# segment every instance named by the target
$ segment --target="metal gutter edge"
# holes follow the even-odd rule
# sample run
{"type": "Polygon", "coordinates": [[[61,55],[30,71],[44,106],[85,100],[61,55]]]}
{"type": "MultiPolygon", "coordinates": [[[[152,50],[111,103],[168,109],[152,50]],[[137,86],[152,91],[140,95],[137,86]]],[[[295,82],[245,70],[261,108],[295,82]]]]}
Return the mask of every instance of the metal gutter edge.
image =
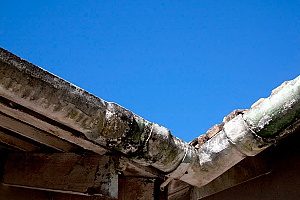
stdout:
{"type": "MultiPolygon", "coordinates": [[[[175,179],[179,179],[192,185],[199,187],[203,186],[210,182],[219,176],[242,160],[247,156],[253,156],[259,153],[269,146],[271,144],[268,144],[259,139],[257,139],[243,119],[242,115],[238,115],[227,123],[225,123],[223,130],[222,130],[209,140],[205,143],[197,150],[193,153],[191,158],[192,162],[182,162],[188,165],[187,170],[178,177],[176,170],[169,175],[171,177],[175,179]]],[[[184,164],[180,164],[180,166],[184,164]]]]}
{"type": "Polygon", "coordinates": [[[253,108],[243,115],[239,115],[225,124],[223,129],[198,149],[173,136],[168,129],[146,120],[118,105],[98,98],[52,74],[0,48],[0,95],[67,126],[81,133],[85,139],[112,151],[120,152],[130,159],[145,166],[152,166],[167,174],[169,178],[165,184],[171,179],[179,179],[189,184],[200,187],[208,183],[242,160],[247,156],[254,156],[269,146],[260,136],[264,137],[272,132],[271,137],[276,135],[299,117],[299,111],[300,77],[284,84],[272,96],[253,108]],[[280,122],[280,126],[275,125],[280,122]],[[266,129],[268,134],[265,134],[266,129]]]}
{"type": "Polygon", "coordinates": [[[213,137],[202,145],[198,150],[189,154],[189,158],[185,158],[178,168],[168,175],[171,179],[179,179],[192,185],[200,187],[210,182],[242,160],[247,156],[255,156],[281,138],[287,136],[283,134],[291,134],[291,131],[287,131],[291,126],[299,121],[300,113],[300,75],[293,80],[285,82],[273,91],[269,98],[258,100],[247,112],[238,115],[228,122],[224,124],[223,129],[213,137]],[[182,173],[182,166],[185,166],[186,172],[182,173]]]}

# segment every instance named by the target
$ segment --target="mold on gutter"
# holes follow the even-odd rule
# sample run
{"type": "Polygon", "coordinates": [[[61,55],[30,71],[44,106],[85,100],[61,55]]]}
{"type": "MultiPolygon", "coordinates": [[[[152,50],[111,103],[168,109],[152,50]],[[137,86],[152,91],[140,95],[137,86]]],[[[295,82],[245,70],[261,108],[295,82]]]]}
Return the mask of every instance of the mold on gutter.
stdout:
{"type": "MultiPolygon", "coordinates": [[[[271,96],[254,105],[248,110],[241,110],[235,111],[224,119],[223,123],[214,127],[208,131],[206,135],[189,144],[173,136],[168,129],[157,124],[148,121],[115,103],[107,102],[22,59],[5,50],[0,48],[0,92],[1,96],[48,117],[73,129],[80,133],[79,137],[112,152],[118,152],[133,161],[145,166],[152,166],[168,177],[163,186],[167,185],[172,179],[178,179],[196,187],[200,187],[215,179],[247,156],[252,156],[258,154],[273,143],[271,139],[282,135],[281,133],[297,121],[300,115],[300,77],[285,83],[273,92],[271,96]]],[[[292,131],[286,131],[286,135],[292,131]]]]}

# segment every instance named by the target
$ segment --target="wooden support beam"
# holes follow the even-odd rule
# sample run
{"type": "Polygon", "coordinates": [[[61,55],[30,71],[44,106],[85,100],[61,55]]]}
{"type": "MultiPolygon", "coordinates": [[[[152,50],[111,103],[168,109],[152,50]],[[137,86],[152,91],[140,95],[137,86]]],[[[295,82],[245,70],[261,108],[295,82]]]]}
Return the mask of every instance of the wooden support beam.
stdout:
{"type": "Polygon", "coordinates": [[[23,136],[31,139],[35,141],[40,143],[57,150],[60,151],[66,152],[70,151],[75,148],[74,147],[73,145],[54,136],[44,131],[38,129],[27,124],[22,123],[18,120],[8,116],[0,112],[0,126],[4,128],[17,133],[23,136]]]}
{"type": "Polygon", "coordinates": [[[87,196],[71,194],[61,193],[52,192],[39,190],[35,190],[26,188],[15,187],[5,186],[0,184],[0,199],[3,200],[115,200],[113,199],[108,197],[100,196],[87,196]]]}
{"type": "Polygon", "coordinates": [[[125,177],[119,179],[119,186],[120,184],[119,191],[119,200],[154,200],[154,183],[155,179],[148,179],[132,177],[125,177]]]}
{"type": "Polygon", "coordinates": [[[9,146],[17,149],[23,151],[36,151],[40,148],[30,143],[18,138],[6,133],[2,130],[0,128],[0,142],[5,144],[9,146]]]}
{"type": "Polygon", "coordinates": [[[182,181],[178,180],[173,180],[169,183],[168,188],[168,200],[177,200],[186,199],[190,199],[190,194],[192,186],[182,181]]]}
{"type": "Polygon", "coordinates": [[[167,190],[165,191],[160,191],[160,187],[161,181],[159,181],[159,179],[140,177],[123,177],[119,178],[119,200],[167,200],[167,190]]]}
{"type": "Polygon", "coordinates": [[[4,167],[3,180],[3,184],[11,186],[58,192],[74,194],[89,195],[98,195],[106,196],[110,198],[118,198],[118,176],[115,169],[115,165],[112,157],[93,155],[82,156],[71,153],[39,154],[23,154],[10,154],[4,167]]]}
{"type": "MultiPolygon", "coordinates": [[[[21,121],[46,132],[54,136],[62,139],[79,146],[83,148],[94,152],[98,154],[102,155],[106,152],[107,152],[104,148],[85,139],[76,136],[72,133],[57,126],[53,125],[34,116],[15,108],[9,106],[3,103],[0,103],[0,108],[1,112],[2,112],[9,116],[17,119],[21,121]]],[[[11,104],[17,104],[13,102],[12,102],[11,104]]]]}
{"type": "Polygon", "coordinates": [[[209,196],[240,184],[253,179],[270,173],[271,169],[267,162],[268,158],[262,153],[254,157],[248,157],[243,160],[239,163],[217,178],[211,182],[204,186],[200,188],[195,187],[192,189],[192,193],[193,199],[200,199],[209,196]]]}

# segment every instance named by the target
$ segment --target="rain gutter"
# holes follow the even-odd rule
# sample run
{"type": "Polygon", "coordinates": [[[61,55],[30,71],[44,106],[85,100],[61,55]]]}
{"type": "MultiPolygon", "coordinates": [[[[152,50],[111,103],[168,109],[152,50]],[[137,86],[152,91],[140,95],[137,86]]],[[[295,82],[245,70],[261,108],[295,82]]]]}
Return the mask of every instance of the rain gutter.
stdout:
{"type": "Polygon", "coordinates": [[[255,155],[272,144],[264,138],[275,138],[284,129],[296,121],[299,116],[300,106],[300,78],[285,83],[273,92],[270,97],[261,101],[243,115],[239,115],[225,124],[223,129],[198,149],[172,135],[167,128],[148,121],[115,103],[107,102],[48,72],[0,48],[0,96],[6,98],[67,126],[81,133],[81,137],[113,152],[120,152],[128,158],[142,165],[155,167],[169,178],[162,186],[166,185],[171,179],[179,179],[195,186],[200,187],[210,182],[246,157],[255,155]]]}
{"type": "Polygon", "coordinates": [[[299,124],[300,110],[300,75],[293,80],[284,82],[281,86],[272,91],[270,97],[258,101],[247,111],[243,114],[238,115],[228,122],[224,124],[223,129],[213,137],[202,145],[198,150],[192,150],[179,166],[178,168],[169,174],[170,179],[174,178],[179,179],[195,186],[200,187],[210,182],[248,156],[254,156],[284,137],[288,134],[293,133],[292,129],[295,124],[299,124]]]}

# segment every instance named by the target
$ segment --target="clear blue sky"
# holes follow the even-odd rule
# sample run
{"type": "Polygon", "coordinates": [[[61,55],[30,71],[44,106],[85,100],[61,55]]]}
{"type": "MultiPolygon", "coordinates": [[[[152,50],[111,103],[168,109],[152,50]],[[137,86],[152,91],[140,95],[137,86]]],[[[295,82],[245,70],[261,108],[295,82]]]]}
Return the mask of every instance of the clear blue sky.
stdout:
{"type": "Polygon", "coordinates": [[[0,46],[34,63],[106,100],[116,102],[147,119],[168,127],[177,136],[188,141],[204,132],[214,124],[220,122],[225,115],[237,108],[247,108],[259,98],[268,96],[271,90],[285,80],[291,79],[300,74],[300,1],[251,0],[221,1],[202,0],[194,1],[107,1],[93,0],[77,1],[15,1],[1,1],[0,12],[0,46]]]}

